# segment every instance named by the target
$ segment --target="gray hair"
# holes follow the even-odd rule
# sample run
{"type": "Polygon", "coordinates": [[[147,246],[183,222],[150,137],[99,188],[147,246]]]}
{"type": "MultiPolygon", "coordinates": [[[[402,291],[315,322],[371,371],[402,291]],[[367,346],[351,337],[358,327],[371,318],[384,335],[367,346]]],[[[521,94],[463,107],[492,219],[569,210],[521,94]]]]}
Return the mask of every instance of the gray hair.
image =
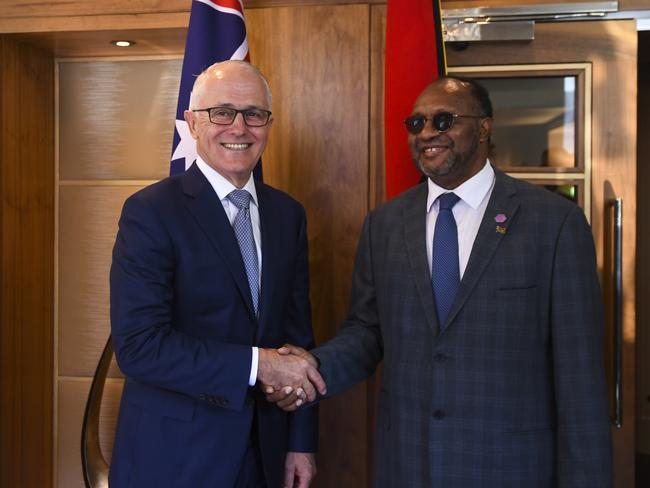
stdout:
{"type": "Polygon", "coordinates": [[[227,65],[236,64],[246,69],[250,72],[258,76],[262,81],[265,88],[265,92],[269,110],[272,110],[272,95],[270,86],[266,78],[257,67],[246,61],[238,60],[228,60],[215,63],[204,70],[195,80],[192,91],[190,95],[189,110],[196,109],[196,103],[202,93],[204,85],[208,78],[210,72],[217,68],[227,65]]]}

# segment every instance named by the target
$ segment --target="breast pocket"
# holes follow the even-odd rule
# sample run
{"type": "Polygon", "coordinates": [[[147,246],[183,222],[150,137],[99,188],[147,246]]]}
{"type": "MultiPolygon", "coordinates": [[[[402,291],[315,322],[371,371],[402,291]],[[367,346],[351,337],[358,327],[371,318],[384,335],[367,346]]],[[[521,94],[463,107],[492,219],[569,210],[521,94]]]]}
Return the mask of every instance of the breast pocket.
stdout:
{"type": "Polygon", "coordinates": [[[494,301],[490,306],[491,312],[489,315],[493,317],[494,324],[499,324],[507,329],[513,329],[520,331],[528,326],[531,326],[539,321],[539,304],[538,287],[534,284],[522,285],[515,287],[506,287],[498,288],[492,296],[494,301]]]}

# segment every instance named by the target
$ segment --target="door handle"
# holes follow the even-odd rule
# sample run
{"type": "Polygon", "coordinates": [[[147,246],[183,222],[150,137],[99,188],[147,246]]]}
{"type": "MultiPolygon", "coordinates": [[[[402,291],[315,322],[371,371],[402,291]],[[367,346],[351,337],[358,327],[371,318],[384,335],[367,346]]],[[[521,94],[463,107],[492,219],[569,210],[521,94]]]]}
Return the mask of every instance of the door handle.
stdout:
{"type": "Polygon", "coordinates": [[[622,428],[623,422],[622,399],[622,351],[623,343],[622,330],[623,312],[622,251],[623,217],[622,213],[623,201],[620,197],[611,201],[614,215],[613,244],[613,272],[612,276],[613,296],[613,306],[614,362],[614,417],[613,422],[616,428],[622,428]]]}

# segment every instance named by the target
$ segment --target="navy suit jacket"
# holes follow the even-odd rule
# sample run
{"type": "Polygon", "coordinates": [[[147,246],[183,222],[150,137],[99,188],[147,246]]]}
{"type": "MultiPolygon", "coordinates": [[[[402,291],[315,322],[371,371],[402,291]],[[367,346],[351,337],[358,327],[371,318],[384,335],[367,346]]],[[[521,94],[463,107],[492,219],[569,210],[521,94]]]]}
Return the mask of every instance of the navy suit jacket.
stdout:
{"type": "Polygon", "coordinates": [[[603,488],[611,485],[611,446],[603,363],[603,314],[592,235],[581,209],[559,196],[496,170],[496,182],[454,302],[444,327],[437,323],[425,242],[427,183],[415,187],[368,214],[358,247],[348,318],[335,338],[312,352],[319,358],[329,394],[335,394],[370,375],[383,358],[377,432],[376,485],[382,487],[501,488],[505,487],[550,488],[603,488]]]}
{"type": "Polygon", "coordinates": [[[134,194],[124,204],[114,250],[110,277],[112,334],[117,361],[126,378],[122,398],[110,472],[111,487],[228,487],[234,484],[250,436],[255,409],[265,475],[270,488],[282,486],[286,451],[313,452],[317,446],[317,411],[313,407],[290,415],[265,402],[259,391],[248,387],[253,346],[276,348],[287,342],[313,347],[310,317],[306,221],[303,207],[284,193],[256,181],[261,226],[262,266],[259,321],[254,315],[245,270],[236,238],[217,194],[195,164],[183,174],[167,178],[134,194]]]}

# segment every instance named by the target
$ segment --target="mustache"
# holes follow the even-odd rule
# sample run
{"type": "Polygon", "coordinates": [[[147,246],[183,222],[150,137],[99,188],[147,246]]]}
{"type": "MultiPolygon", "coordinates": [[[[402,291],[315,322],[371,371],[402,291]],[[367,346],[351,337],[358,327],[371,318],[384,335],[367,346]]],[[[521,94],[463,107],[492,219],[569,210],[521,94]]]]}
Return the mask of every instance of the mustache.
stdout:
{"type": "Polygon", "coordinates": [[[441,135],[432,136],[426,139],[418,141],[418,148],[420,149],[426,146],[439,144],[452,148],[455,146],[454,142],[449,138],[443,134],[439,134],[441,135]]]}

